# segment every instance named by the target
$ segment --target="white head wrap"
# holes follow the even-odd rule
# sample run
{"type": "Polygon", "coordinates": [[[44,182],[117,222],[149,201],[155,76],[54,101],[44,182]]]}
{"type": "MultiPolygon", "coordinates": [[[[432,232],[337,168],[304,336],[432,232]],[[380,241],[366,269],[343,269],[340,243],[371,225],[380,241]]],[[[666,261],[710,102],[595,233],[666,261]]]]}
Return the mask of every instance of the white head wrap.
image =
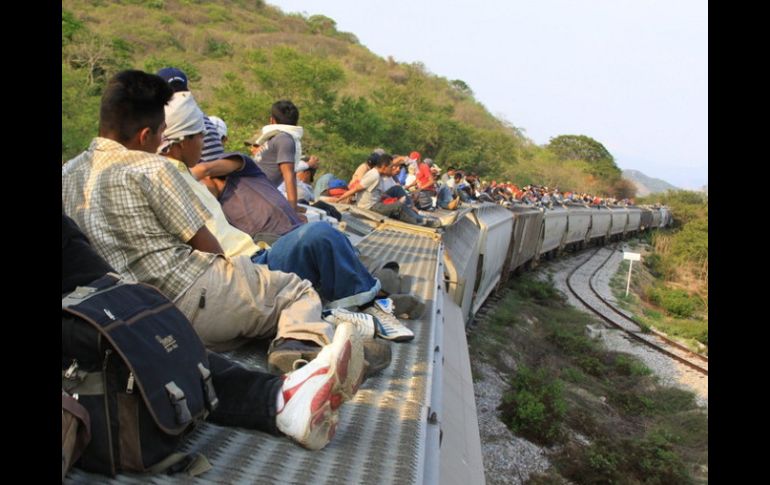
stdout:
{"type": "Polygon", "coordinates": [[[205,135],[205,127],[203,119],[204,115],[195,101],[191,93],[187,92],[176,92],[165,108],[165,116],[166,126],[158,152],[160,153],[164,151],[175,142],[180,141],[186,136],[193,135],[203,132],[205,135]]]}

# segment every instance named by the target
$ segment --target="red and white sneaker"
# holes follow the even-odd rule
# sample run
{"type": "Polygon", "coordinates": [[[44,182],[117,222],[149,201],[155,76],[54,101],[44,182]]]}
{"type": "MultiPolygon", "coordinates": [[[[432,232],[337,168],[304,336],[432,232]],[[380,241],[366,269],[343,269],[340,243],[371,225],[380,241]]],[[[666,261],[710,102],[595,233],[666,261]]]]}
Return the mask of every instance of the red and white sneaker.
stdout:
{"type": "Polygon", "coordinates": [[[364,367],[363,348],[356,331],[350,323],[342,323],[337,326],[332,343],[324,347],[315,359],[299,369],[284,376],[284,382],[279,395],[276,422],[278,429],[304,447],[313,450],[318,450],[326,446],[335,433],[338,420],[338,409],[343,402],[351,398],[357,390],[363,377],[364,367]]]}

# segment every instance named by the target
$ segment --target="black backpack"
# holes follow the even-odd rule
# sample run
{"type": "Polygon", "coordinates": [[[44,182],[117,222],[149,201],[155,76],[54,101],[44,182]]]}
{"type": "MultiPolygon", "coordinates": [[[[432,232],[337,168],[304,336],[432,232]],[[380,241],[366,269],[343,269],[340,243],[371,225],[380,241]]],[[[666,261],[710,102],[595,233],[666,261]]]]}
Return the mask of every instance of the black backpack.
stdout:
{"type": "Polygon", "coordinates": [[[141,472],[175,471],[186,470],[190,475],[202,472],[211,467],[202,455],[186,455],[178,452],[183,437],[208,415],[218,404],[212,381],[205,347],[184,315],[157,288],[141,283],[125,283],[117,275],[110,273],[84,287],[80,287],[62,298],[62,387],[87,409],[91,420],[91,439],[76,466],[85,470],[113,476],[120,471],[141,472]]]}

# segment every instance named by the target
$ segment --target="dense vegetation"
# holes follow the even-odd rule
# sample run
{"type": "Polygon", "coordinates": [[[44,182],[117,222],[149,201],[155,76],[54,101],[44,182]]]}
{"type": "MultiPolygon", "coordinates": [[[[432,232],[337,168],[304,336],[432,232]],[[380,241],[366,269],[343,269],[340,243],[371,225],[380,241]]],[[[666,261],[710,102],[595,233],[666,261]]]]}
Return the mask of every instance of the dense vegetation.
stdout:
{"type": "Polygon", "coordinates": [[[529,275],[511,279],[498,306],[471,329],[469,343],[475,382],[480,379],[479,363],[484,362],[509,381],[509,386],[500,403],[500,419],[517,435],[543,446],[553,466],[543,474],[529,477],[529,484],[564,483],[564,479],[581,484],[612,483],[702,483],[707,481],[708,437],[708,418],[706,412],[697,407],[693,394],[676,388],[661,386],[649,368],[631,355],[608,351],[586,331],[586,325],[595,322],[591,316],[570,306],[552,284],[529,275]]]}
{"type": "Polygon", "coordinates": [[[643,299],[650,307],[644,309],[644,315],[651,324],[659,328],[672,330],[676,334],[695,339],[706,345],[708,344],[708,198],[704,193],[683,191],[670,191],[664,194],[656,194],[641,200],[646,203],[661,203],[670,207],[674,217],[674,225],[671,229],[655,232],[648,237],[655,252],[646,258],[644,264],[655,279],[640,288],[643,299]]]}
{"type": "Polygon", "coordinates": [[[85,148],[97,129],[99,95],[107,78],[122,68],[136,68],[153,71],[171,64],[184,70],[190,79],[190,87],[206,113],[226,119],[230,132],[228,149],[241,150],[242,141],[268,122],[270,104],[283,97],[293,100],[301,110],[300,123],[305,129],[304,151],[315,153],[325,162],[322,169],[346,178],[376,145],[401,154],[416,150],[438,162],[442,168],[454,166],[477,172],[484,178],[513,181],[520,184],[541,183],[563,189],[627,196],[627,190],[611,155],[600,143],[585,136],[555,137],[547,146],[537,146],[510,122],[493,117],[474,97],[471,87],[459,79],[451,80],[429,73],[422,63],[401,63],[376,56],[358,42],[353,34],[338,31],[334,20],[321,15],[286,14],[260,0],[225,0],[213,3],[196,0],[65,0],[62,4],[62,160],[66,160],[85,148]]]}

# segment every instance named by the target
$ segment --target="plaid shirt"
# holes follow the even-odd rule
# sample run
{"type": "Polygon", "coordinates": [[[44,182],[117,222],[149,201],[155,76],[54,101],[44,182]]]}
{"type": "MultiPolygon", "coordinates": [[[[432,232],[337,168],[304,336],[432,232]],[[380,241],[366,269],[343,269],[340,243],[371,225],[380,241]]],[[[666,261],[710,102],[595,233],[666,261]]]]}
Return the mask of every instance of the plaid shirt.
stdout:
{"type": "Polygon", "coordinates": [[[88,237],[96,251],[125,277],[154,285],[173,301],[180,295],[210,266],[217,255],[198,251],[186,244],[211,216],[175,168],[162,156],[140,151],[129,150],[117,142],[97,136],[85,152],[66,163],[62,168],[62,198],[65,213],[73,219],[88,237]]]}

